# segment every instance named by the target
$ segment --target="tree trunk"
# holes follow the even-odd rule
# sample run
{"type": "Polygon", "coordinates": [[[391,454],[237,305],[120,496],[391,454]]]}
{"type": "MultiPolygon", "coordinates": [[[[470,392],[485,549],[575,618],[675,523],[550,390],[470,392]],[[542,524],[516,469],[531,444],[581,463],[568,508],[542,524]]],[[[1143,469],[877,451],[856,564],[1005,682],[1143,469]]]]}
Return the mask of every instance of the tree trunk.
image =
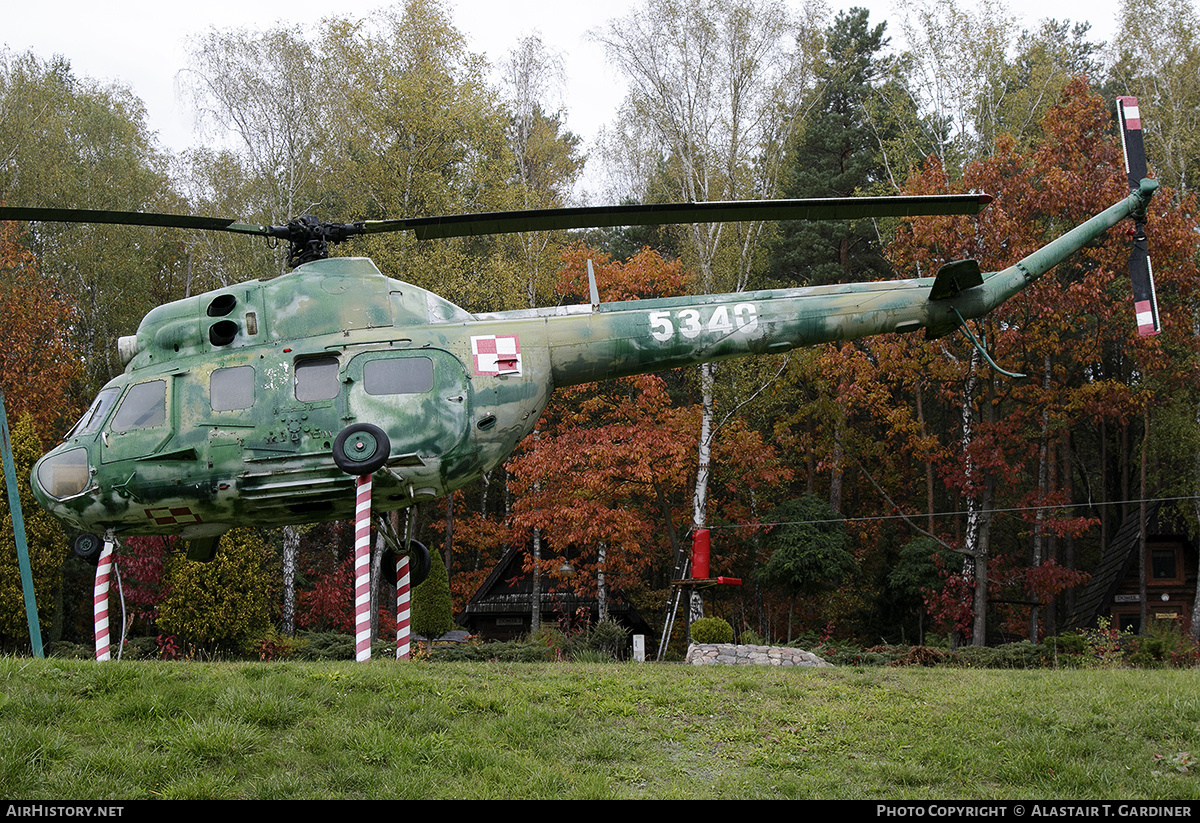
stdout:
{"type": "Polygon", "coordinates": [[[540,571],[541,549],[541,541],[540,530],[535,528],[532,535],[533,575],[531,594],[531,634],[535,634],[540,631],[541,625],[540,616],[541,594],[541,576],[540,571]]]}
{"type": "MultiPolygon", "coordinates": [[[[700,366],[702,401],[702,413],[698,449],[698,460],[696,480],[693,495],[693,533],[706,527],[707,490],[711,469],[714,405],[715,363],[705,363],[700,366]]],[[[689,622],[704,618],[703,601],[699,592],[693,589],[691,593],[689,607],[689,622]]]]}
{"type": "Polygon", "coordinates": [[[282,551],[284,595],[282,619],[282,631],[287,636],[294,635],[295,627],[294,623],[295,605],[295,573],[299,542],[299,534],[294,526],[285,526],[282,530],[282,551]]]}
{"type": "Polygon", "coordinates": [[[607,592],[605,575],[606,555],[606,545],[605,541],[600,541],[597,550],[597,595],[598,621],[608,621],[607,592]]]}
{"type": "MultiPolygon", "coordinates": [[[[1036,512],[1030,566],[1035,569],[1042,564],[1045,550],[1045,522],[1047,511],[1044,504],[1049,491],[1049,468],[1051,460],[1049,438],[1049,402],[1044,398],[1041,419],[1041,427],[1038,462],[1038,480],[1039,504],[1036,512]]],[[[1038,643],[1039,606],[1035,602],[1030,608],[1028,638],[1031,643],[1038,643]]],[[[1043,358],[1043,391],[1048,395],[1051,380],[1050,357],[1046,353],[1043,358]]],[[[1036,596],[1030,592],[1031,601],[1036,601],[1036,596]]]]}
{"type": "Polygon", "coordinates": [[[444,542],[443,546],[444,560],[444,564],[448,577],[452,574],[453,562],[453,539],[454,517],[454,492],[445,497],[446,511],[444,525],[444,542]]]}
{"type": "Polygon", "coordinates": [[[1150,412],[1148,402],[1143,408],[1143,433],[1140,464],[1139,491],[1139,536],[1138,547],[1139,557],[1138,561],[1140,612],[1140,627],[1139,634],[1147,634],[1149,629],[1148,621],[1149,617],[1147,598],[1147,571],[1146,567],[1147,553],[1147,472],[1150,431],[1150,412]]]}

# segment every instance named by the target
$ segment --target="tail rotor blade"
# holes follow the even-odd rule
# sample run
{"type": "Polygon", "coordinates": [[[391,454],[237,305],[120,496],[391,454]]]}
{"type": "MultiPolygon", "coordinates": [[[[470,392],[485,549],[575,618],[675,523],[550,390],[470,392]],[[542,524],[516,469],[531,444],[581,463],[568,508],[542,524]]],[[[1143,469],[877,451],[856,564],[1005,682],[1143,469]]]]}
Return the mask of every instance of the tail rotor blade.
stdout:
{"type": "MultiPolygon", "coordinates": [[[[1135,217],[1135,229],[1129,265],[1129,272],[1134,298],[1136,320],[1139,336],[1156,336],[1161,330],[1143,214],[1135,217]]],[[[1136,97],[1124,96],[1117,98],[1117,114],[1121,129],[1122,143],[1129,186],[1131,191],[1138,190],[1142,179],[1149,175],[1144,147],[1139,105],[1136,97]]]]}
{"type": "Polygon", "coordinates": [[[1141,180],[1148,175],[1143,139],[1139,106],[1137,97],[1117,97],[1117,113],[1121,129],[1122,143],[1130,191],[1137,189],[1141,180]]]}
{"type": "Polygon", "coordinates": [[[1161,330],[1160,321],[1147,243],[1143,227],[1139,224],[1130,258],[1129,271],[1133,292],[1138,333],[1142,336],[1156,336],[1161,330]]]}

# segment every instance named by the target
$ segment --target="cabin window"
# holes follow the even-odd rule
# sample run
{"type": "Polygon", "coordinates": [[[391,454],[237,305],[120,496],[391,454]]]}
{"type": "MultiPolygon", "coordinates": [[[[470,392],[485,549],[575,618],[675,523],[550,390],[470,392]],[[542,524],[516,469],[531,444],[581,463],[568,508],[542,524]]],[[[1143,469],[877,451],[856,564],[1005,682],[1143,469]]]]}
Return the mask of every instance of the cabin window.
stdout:
{"type": "Polygon", "coordinates": [[[432,390],[434,380],[432,359],[425,357],[402,357],[398,358],[371,360],[365,364],[363,372],[364,388],[369,395],[386,395],[424,393],[432,390]]]}
{"type": "Polygon", "coordinates": [[[227,411],[248,409],[253,406],[255,397],[255,370],[251,365],[213,370],[210,379],[210,402],[213,411],[227,411]]]}
{"type": "Polygon", "coordinates": [[[1180,561],[1180,553],[1177,545],[1169,544],[1152,544],[1147,547],[1149,563],[1150,577],[1153,583],[1184,585],[1184,576],[1180,561]]]}
{"type": "Polygon", "coordinates": [[[112,421],[110,429],[118,432],[162,426],[166,421],[166,382],[161,379],[133,385],[126,394],[112,421]]]}
{"type": "Polygon", "coordinates": [[[333,399],[338,395],[339,387],[338,377],[339,363],[337,358],[329,356],[313,358],[297,362],[294,370],[295,384],[295,395],[298,401],[313,402],[333,399]]]}
{"type": "Polygon", "coordinates": [[[90,434],[98,430],[120,393],[120,388],[109,388],[101,391],[88,409],[76,424],[73,430],[63,439],[69,439],[74,436],[82,436],[90,434]]]}

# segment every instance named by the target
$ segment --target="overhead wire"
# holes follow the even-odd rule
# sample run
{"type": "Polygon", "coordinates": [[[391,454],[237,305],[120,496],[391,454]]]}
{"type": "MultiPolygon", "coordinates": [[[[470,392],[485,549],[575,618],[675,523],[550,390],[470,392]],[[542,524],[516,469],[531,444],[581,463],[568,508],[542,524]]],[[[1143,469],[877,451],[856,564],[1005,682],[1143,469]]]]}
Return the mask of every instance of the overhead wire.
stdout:
{"type": "MultiPolygon", "coordinates": [[[[711,525],[707,527],[713,530],[747,528],[756,528],[804,523],[850,523],[929,518],[956,517],[968,515],[967,511],[958,510],[954,511],[911,514],[877,515],[852,517],[840,517],[817,520],[803,520],[711,525]]],[[[1163,497],[1097,502],[1057,504],[1038,506],[1007,507],[980,510],[977,514],[1009,514],[1029,511],[1092,508],[1117,505],[1134,505],[1186,501],[1200,499],[1198,495],[1191,496],[1163,497]]]]}

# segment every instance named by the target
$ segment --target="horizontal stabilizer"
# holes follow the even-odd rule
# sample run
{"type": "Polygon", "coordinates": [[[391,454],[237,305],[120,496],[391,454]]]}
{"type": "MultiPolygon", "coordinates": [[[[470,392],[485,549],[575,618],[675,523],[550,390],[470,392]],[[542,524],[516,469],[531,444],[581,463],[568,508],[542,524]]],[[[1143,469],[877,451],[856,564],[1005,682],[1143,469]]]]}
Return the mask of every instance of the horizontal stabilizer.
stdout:
{"type": "Polygon", "coordinates": [[[950,262],[939,269],[929,295],[928,300],[939,300],[952,298],[966,290],[982,284],[983,280],[978,261],[971,259],[950,262]]]}

